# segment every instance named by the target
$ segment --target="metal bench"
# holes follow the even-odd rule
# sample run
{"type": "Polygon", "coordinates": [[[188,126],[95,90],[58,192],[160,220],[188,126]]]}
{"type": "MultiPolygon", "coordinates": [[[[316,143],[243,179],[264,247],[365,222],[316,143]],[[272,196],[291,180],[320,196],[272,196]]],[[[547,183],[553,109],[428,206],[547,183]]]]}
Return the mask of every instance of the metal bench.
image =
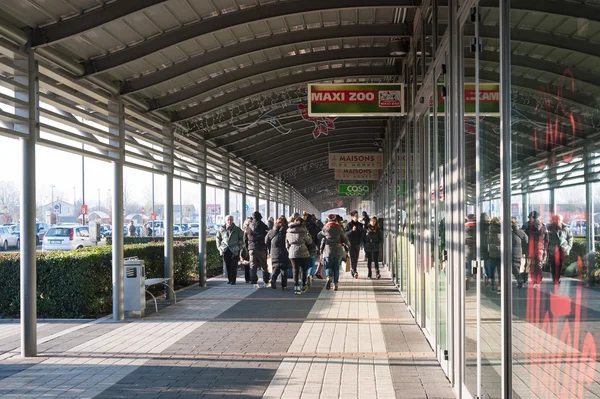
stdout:
{"type": "Polygon", "coordinates": [[[176,303],[176,294],[174,290],[171,286],[168,285],[169,279],[167,278],[151,278],[145,280],[145,291],[152,296],[153,300],[154,300],[156,313],[158,313],[158,309],[157,302],[155,297],[148,289],[148,287],[155,285],[162,284],[173,292],[174,298],[174,303],[176,303]]]}

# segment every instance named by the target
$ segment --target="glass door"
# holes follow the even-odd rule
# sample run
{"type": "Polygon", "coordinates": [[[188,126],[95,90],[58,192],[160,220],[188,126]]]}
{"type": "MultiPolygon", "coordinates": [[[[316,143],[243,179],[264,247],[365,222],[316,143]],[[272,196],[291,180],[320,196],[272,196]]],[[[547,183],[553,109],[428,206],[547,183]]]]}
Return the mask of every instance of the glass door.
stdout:
{"type": "Polygon", "coordinates": [[[446,246],[446,199],[445,195],[446,185],[446,172],[448,168],[447,144],[449,140],[448,129],[449,112],[446,103],[448,97],[445,88],[447,88],[445,67],[440,67],[436,72],[436,94],[434,98],[434,109],[435,133],[434,140],[436,155],[435,213],[436,233],[436,261],[437,281],[436,285],[437,295],[437,347],[438,359],[447,375],[449,375],[448,348],[448,325],[447,318],[449,302],[448,297],[448,254],[446,246]]]}
{"type": "Polygon", "coordinates": [[[423,181],[429,194],[424,197],[423,202],[425,210],[425,217],[423,222],[425,231],[424,238],[425,242],[424,246],[426,263],[424,268],[425,282],[425,328],[429,333],[432,346],[435,345],[436,335],[436,323],[435,325],[436,313],[435,307],[436,299],[436,242],[435,238],[436,234],[436,225],[435,200],[437,183],[435,179],[435,172],[437,167],[435,161],[435,125],[433,109],[433,97],[430,97],[428,104],[430,104],[425,120],[426,121],[424,154],[428,157],[424,163],[423,181]]]}

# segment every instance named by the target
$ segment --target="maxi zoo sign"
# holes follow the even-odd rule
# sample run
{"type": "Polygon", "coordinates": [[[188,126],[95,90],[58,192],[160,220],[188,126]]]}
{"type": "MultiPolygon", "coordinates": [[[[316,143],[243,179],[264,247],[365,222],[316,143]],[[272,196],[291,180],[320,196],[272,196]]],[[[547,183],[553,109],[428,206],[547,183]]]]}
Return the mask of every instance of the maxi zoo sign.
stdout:
{"type": "Polygon", "coordinates": [[[352,84],[308,84],[308,113],[310,117],[366,116],[395,116],[404,115],[404,86],[398,83],[384,84],[366,84],[356,83],[352,84]]]}
{"type": "Polygon", "coordinates": [[[364,197],[370,193],[370,185],[350,184],[340,184],[338,187],[338,196],[359,196],[364,197]]]}

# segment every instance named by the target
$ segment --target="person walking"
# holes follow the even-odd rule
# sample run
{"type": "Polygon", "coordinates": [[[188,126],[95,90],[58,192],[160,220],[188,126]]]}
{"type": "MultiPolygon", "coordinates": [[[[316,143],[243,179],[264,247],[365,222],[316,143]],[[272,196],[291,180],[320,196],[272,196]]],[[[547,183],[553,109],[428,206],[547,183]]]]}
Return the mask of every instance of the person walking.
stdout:
{"type": "MultiPolygon", "coordinates": [[[[361,223],[362,221],[364,231],[366,232],[367,227],[370,223],[370,219],[366,211],[364,211],[362,212],[362,216],[361,223]]],[[[361,245],[362,245],[363,253],[364,256],[363,261],[368,261],[367,252],[364,245],[364,241],[361,245]]]]}
{"type": "Polygon", "coordinates": [[[272,273],[270,283],[272,288],[276,290],[276,281],[281,273],[281,285],[283,290],[287,289],[288,272],[290,265],[289,255],[286,243],[286,238],[288,226],[288,222],[284,216],[280,216],[275,224],[274,228],[268,232],[265,241],[270,254],[272,266],[272,273]]]}
{"type": "Polygon", "coordinates": [[[322,255],[325,261],[326,289],[330,291],[333,278],[334,291],[338,291],[339,271],[342,259],[345,253],[343,245],[350,246],[350,242],[346,236],[342,227],[337,221],[337,215],[330,214],[327,219],[327,223],[317,237],[321,240],[320,248],[322,255]]]}
{"type": "Polygon", "coordinates": [[[267,247],[265,241],[267,234],[269,230],[267,225],[262,220],[262,215],[257,211],[252,214],[252,220],[249,224],[244,233],[244,243],[247,247],[249,252],[251,272],[251,282],[257,289],[259,289],[257,272],[260,267],[263,272],[263,282],[265,289],[269,283],[270,279],[267,262],[267,247]]]}
{"type": "Polygon", "coordinates": [[[484,286],[487,286],[488,282],[491,272],[491,263],[489,255],[489,244],[490,228],[491,218],[487,213],[483,212],[480,216],[479,226],[480,240],[480,258],[482,265],[484,277],[484,286]]]}
{"type": "Polygon", "coordinates": [[[227,215],[225,218],[226,223],[219,228],[216,236],[217,248],[225,263],[228,280],[228,284],[236,285],[237,269],[239,261],[239,256],[243,243],[244,236],[242,231],[239,227],[235,225],[233,216],[227,215]]]}
{"type": "Polygon", "coordinates": [[[489,237],[489,256],[491,264],[491,277],[490,275],[491,283],[491,290],[495,291],[496,276],[498,276],[498,284],[497,288],[500,292],[500,284],[501,248],[501,239],[502,235],[500,218],[495,217],[490,220],[489,237]]]}
{"type": "Polygon", "coordinates": [[[521,288],[527,281],[527,273],[521,273],[521,268],[525,261],[523,248],[526,248],[528,242],[528,238],[524,231],[518,226],[517,219],[513,217],[511,220],[512,238],[512,271],[513,275],[517,281],[518,288],[521,288]]]}
{"type": "Polygon", "coordinates": [[[303,224],[303,219],[300,217],[296,217],[293,223],[290,224],[286,235],[286,246],[288,250],[291,264],[293,269],[294,289],[295,294],[299,295],[307,290],[306,282],[307,278],[307,271],[308,261],[310,254],[308,247],[312,242],[312,238],[306,229],[303,224]]]}
{"type": "Polygon", "coordinates": [[[546,256],[549,240],[548,232],[546,227],[539,218],[539,213],[536,211],[532,211],[528,216],[529,221],[524,224],[522,230],[528,235],[528,249],[526,254],[528,258],[528,262],[530,266],[530,272],[531,278],[534,284],[534,288],[538,288],[542,281],[542,265],[546,256]]]}
{"type": "Polygon", "coordinates": [[[304,218],[305,227],[310,235],[312,240],[311,244],[307,245],[310,255],[308,260],[307,273],[307,285],[309,288],[312,284],[316,271],[316,259],[318,255],[319,245],[318,234],[320,230],[318,228],[312,215],[306,214],[304,218]]]}
{"type": "Polygon", "coordinates": [[[364,246],[367,257],[368,267],[368,278],[372,279],[372,265],[374,262],[375,271],[377,280],[381,278],[378,261],[379,255],[379,250],[380,246],[383,241],[383,235],[381,230],[377,224],[377,217],[373,216],[370,221],[370,222],[366,227],[364,241],[364,246]]]}
{"type": "MultiPolygon", "coordinates": [[[[246,285],[251,283],[250,262],[250,258],[248,249],[247,245],[243,244],[240,253],[240,264],[243,266],[246,285]]],[[[244,223],[242,228],[242,232],[246,231],[246,229],[251,221],[251,219],[249,218],[244,221],[244,223]]]]}
{"type": "Polygon", "coordinates": [[[358,274],[357,269],[358,258],[360,251],[361,244],[363,240],[364,229],[362,224],[359,220],[358,212],[355,210],[351,212],[352,220],[347,224],[345,229],[350,245],[349,252],[351,263],[351,273],[354,278],[358,278],[358,274]]]}
{"type": "Polygon", "coordinates": [[[562,216],[556,213],[552,218],[552,223],[548,229],[548,236],[549,240],[548,247],[548,261],[554,284],[556,285],[560,283],[560,275],[567,256],[568,256],[573,245],[573,236],[569,227],[562,222],[562,216]]]}
{"type": "Polygon", "coordinates": [[[128,228],[128,232],[130,237],[134,237],[137,236],[137,233],[135,225],[133,220],[131,220],[129,225],[128,228]]]}

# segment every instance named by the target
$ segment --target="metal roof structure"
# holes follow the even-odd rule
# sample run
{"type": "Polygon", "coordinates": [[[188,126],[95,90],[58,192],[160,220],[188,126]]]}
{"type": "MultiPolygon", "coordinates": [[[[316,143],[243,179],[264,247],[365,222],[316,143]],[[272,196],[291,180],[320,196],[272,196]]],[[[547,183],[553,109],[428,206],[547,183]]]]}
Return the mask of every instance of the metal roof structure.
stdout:
{"type": "MultiPolygon", "coordinates": [[[[399,80],[406,65],[402,59],[390,58],[388,46],[392,38],[410,38],[419,33],[432,37],[423,27],[432,16],[432,2],[427,0],[142,0],[133,2],[125,0],[4,0],[0,5],[3,18],[19,32],[2,30],[5,37],[25,37],[40,57],[52,63],[56,73],[85,82],[92,92],[98,90],[108,96],[121,96],[132,113],[160,124],[172,124],[179,138],[192,146],[197,143],[221,150],[265,172],[283,179],[310,199],[317,197],[307,190],[323,185],[332,187],[333,171],[317,169],[330,151],[377,151],[382,145],[387,125],[385,120],[349,119],[336,121],[336,129],[315,139],[309,121],[302,120],[298,105],[306,102],[306,82],[390,82],[399,80]]],[[[539,90],[540,84],[559,85],[565,68],[571,68],[574,76],[574,90],[563,90],[563,98],[580,106],[583,126],[594,127],[596,99],[600,93],[599,48],[598,44],[600,14],[590,2],[572,2],[567,9],[558,1],[543,2],[524,0],[514,6],[513,87],[526,93],[539,90]],[[584,30],[576,24],[578,17],[589,21],[584,30]]],[[[480,35],[484,40],[480,75],[483,80],[498,81],[498,51],[497,1],[481,0],[483,15],[480,35]]],[[[523,123],[534,123],[537,114],[525,104],[517,104],[528,117],[523,123]]],[[[329,198],[321,194],[318,198],[330,205],[336,194],[332,189],[329,198]]],[[[439,2],[438,21],[444,22],[444,6],[439,2]]]]}

